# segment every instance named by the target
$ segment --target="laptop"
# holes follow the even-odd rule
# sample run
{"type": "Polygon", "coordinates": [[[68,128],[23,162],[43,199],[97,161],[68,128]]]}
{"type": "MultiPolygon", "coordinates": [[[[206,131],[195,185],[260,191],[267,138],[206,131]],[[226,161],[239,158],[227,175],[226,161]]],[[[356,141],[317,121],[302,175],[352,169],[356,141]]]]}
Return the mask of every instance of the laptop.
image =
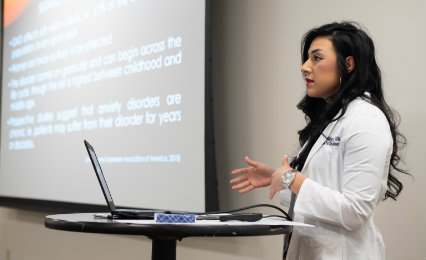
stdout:
{"type": "Polygon", "coordinates": [[[154,219],[154,213],[171,213],[167,211],[155,210],[131,209],[122,209],[116,208],[112,197],[105,179],[94,149],[88,142],[89,141],[83,140],[88,153],[97,177],[105,198],[108,206],[111,212],[111,218],[130,219],[154,219]]]}

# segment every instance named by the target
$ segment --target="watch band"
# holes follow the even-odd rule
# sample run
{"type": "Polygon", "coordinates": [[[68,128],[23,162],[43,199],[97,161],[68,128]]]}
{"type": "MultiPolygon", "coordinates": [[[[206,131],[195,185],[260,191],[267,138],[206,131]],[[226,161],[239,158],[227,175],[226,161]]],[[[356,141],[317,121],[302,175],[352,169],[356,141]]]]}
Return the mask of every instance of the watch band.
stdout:
{"type": "Polygon", "coordinates": [[[294,179],[295,175],[297,171],[295,169],[291,169],[287,171],[282,175],[282,183],[286,189],[290,189],[289,188],[294,179]]]}

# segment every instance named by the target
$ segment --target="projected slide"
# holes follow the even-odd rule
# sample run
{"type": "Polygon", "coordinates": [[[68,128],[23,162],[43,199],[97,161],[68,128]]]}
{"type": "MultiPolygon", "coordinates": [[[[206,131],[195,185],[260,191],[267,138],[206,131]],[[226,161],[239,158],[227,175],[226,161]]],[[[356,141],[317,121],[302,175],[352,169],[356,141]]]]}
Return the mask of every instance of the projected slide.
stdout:
{"type": "Polygon", "coordinates": [[[204,155],[205,29],[205,2],[197,0],[58,0],[30,1],[26,0],[12,6],[5,4],[3,55],[1,125],[0,196],[96,204],[105,204],[103,197],[83,144],[85,139],[94,145],[116,204],[134,207],[204,211],[204,155]]]}

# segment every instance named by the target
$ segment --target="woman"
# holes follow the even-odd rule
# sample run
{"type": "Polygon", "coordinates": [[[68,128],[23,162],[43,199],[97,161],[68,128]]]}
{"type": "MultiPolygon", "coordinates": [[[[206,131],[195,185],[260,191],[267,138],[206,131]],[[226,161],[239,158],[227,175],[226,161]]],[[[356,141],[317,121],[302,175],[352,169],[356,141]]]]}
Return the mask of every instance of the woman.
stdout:
{"type": "Polygon", "coordinates": [[[327,24],[309,31],[304,37],[302,43],[302,66],[301,70],[306,82],[306,95],[297,106],[304,112],[307,122],[306,127],[299,132],[299,139],[302,149],[289,166],[287,156],[283,156],[281,168],[275,169],[262,163],[245,158],[250,167],[234,170],[232,175],[242,175],[231,180],[232,187],[242,193],[261,187],[270,186],[270,200],[279,190],[282,205],[290,206],[291,193],[297,195],[294,206],[294,221],[312,224],[316,228],[294,228],[287,254],[287,259],[385,259],[385,251],[382,237],[373,221],[374,212],[379,202],[389,197],[395,200],[403,187],[394,175],[394,171],[409,174],[399,168],[398,143],[404,143],[404,137],[397,132],[394,116],[384,99],[381,82],[381,75],[375,59],[374,45],[371,39],[358,25],[348,22],[327,24]]]}

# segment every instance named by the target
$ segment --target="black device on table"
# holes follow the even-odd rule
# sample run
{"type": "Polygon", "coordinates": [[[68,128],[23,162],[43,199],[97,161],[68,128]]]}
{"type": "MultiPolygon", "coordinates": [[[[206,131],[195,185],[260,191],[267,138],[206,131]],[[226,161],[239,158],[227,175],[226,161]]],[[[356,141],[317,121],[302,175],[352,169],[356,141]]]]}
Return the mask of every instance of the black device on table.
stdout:
{"type": "Polygon", "coordinates": [[[88,153],[98,180],[111,213],[111,218],[130,219],[154,219],[155,213],[170,213],[172,212],[157,210],[132,209],[121,209],[116,207],[102,171],[102,169],[98,160],[94,149],[92,145],[90,145],[88,141],[84,140],[84,143],[88,153]]]}

